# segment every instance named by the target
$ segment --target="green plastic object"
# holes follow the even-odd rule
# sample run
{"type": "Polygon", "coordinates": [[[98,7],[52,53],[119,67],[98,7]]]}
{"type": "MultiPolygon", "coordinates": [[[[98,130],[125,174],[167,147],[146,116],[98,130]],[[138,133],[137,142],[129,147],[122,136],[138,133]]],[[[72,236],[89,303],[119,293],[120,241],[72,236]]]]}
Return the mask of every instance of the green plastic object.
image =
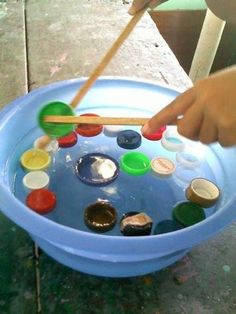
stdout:
{"type": "Polygon", "coordinates": [[[64,136],[70,133],[74,130],[75,125],[73,124],[44,122],[44,117],[48,115],[72,116],[74,116],[75,115],[72,108],[68,105],[65,103],[58,101],[54,101],[45,105],[40,111],[38,117],[38,121],[39,125],[48,136],[52,138],[59,138],[64,136]]]}
{"type": "Polygon", "coordinates": [[[178,10],[182,11],[191,10],[206,10],[207,8],[207,6],[204,0],[169,0],[160,5],[158,5],[155,9],[155,11],[174,11],[178,10]]]}
{"type": "Polygon", "coordinates": [[[204,211],[200,206],[194,203],[190,202],[184,202],[179,204],[173,208],[173,218],[175,219],[184,226],[186,227],[191,226],[197,223],[198,223],[206,218],[204,211]]]}
{"type": "Polygon", "coordinates": [[[148,157],[144,154],[139,152],[129,152],[121,156],[120,162],[120,166],[123,171],[129,174],[137,176],[146,174],[150,169],[150,161],[148,157]]]}

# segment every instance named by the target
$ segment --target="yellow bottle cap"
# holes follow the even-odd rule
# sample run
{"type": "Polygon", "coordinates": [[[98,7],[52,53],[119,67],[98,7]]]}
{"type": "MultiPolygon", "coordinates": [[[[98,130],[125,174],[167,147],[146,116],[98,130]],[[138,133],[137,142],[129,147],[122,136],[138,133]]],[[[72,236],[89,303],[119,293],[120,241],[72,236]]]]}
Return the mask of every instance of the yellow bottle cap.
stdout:
{"type": "Polygon", "coordinates": [[[31,149],[26,151],[25,151],[21,157],[20,160],[21,163],[24,168],[31,171],[40,170],[46,169],[50,164],[51,162],[51,158],[49,154],[45,151],[41,149],[31,149]]]}

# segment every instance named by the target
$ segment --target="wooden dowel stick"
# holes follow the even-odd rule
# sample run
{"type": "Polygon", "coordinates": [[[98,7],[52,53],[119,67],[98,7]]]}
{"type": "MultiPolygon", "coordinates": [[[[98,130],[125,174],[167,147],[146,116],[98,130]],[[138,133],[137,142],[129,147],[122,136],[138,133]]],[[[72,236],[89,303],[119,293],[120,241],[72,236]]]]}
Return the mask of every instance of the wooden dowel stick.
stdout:
{"type": "Polygon", "coordinates": [[[76,124],[90,124],[111,125],[143,125],[150,119],[148,118],[142,118],[136,117],[132,118],[126,117],[105,117],[75,116],[45,116],[44,122],[49,122],[57,123],[76,124]]]}
{"type": "MultiPolygon", "coordinates": [[[[80,102],[85,95],[91,87],[102,72],[113,57],[125,40],[129,35],[140,19],[141,19],[147,8],[147,6],[145,6],[145,7],[134,15],[124,29],[108,51],[94,70],[84,84],[79,90],[72,100],[70,104],[71,107],[73,108],[77,107],[80,102]]],[[[38,145],[39,148],[43,148],[50,143],[51,138],[48,136],[46,134],[44,138],[38,145]]]]}
{"type": "Polygon", "coordinates": [[[145,8],[141,10],[133,16],[129,22],[116,40],[113,44],[109,50],[102,59],[99,64],[94,70],[84,84],[79,90],[78,92],[73,99],[70,104],[71,107],[74,108],[79,104],[82,99],[91,87],[113,57],[125,40],[129,35],[135,26],[141,18],[145,12],[146,10],[146,6],[145,8]]]}

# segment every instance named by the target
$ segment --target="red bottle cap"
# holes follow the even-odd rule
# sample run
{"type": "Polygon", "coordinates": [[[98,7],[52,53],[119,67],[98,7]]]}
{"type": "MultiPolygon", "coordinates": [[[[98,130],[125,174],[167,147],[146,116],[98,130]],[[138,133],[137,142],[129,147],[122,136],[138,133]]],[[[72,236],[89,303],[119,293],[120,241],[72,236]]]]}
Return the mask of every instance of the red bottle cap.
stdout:
{"type": "Polygon", "coordinates": [[[46,189],[40,189],[32,191],[27,197],[26,200],[26,205],[34,211],[40,214],[45,214],[50,212],[51,211],[52,211],[56,204],[56,197],[54,193],[46,189]]]}
{"type": "MultiPolygon", "coordinates": [[[[103,125],[93,124],[78,124],[76,130],[77,133],[83,136],[87,137],[91,137],[95,136],[99,134],[103,131],[103,125]]],[[[98,117],[99,115],[91,113],[87,113],[85,114],[80,115],[83,116],[96,116],[98,117]]]]}
{"type": "Polygon", "coordinates": [[[63,137],[59,138],[58,139],[59,147],[64,148],[70,147],[74,146],[77,142],[77,133],[73,131],[69,134],[63,137]]]}
{"type": "Polygon", "coordinates": [[[149,140],[153,141],[160,140],[162,137],[163,133],[166,129],[166,126],[164,126],[162,127],[154,133],[146,135],[142,134],[142,136],[149,140]]]}

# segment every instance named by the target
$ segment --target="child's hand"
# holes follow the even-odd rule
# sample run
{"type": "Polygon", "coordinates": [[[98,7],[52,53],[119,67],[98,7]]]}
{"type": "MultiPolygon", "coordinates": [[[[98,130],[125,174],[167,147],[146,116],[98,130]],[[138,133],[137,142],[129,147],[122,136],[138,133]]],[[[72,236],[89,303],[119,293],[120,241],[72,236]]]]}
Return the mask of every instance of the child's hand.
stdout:
{"type": "Polygon", "coordinates": [[[183,116],[177,123],[178,132],[182,135],[193,140],[198,140],[206,144],[218,141],[222,146],[231,146],[236,144],[236,66],[233,66],[209,76],[209,77],[199,81],[191,88],[179,96],[170,104],[149,120],[148,123],[143,126],[142,131],[143,134],[148,134],[153,133],[163,125],[167,125],[177,120],[179,116],[183,116]]]}

